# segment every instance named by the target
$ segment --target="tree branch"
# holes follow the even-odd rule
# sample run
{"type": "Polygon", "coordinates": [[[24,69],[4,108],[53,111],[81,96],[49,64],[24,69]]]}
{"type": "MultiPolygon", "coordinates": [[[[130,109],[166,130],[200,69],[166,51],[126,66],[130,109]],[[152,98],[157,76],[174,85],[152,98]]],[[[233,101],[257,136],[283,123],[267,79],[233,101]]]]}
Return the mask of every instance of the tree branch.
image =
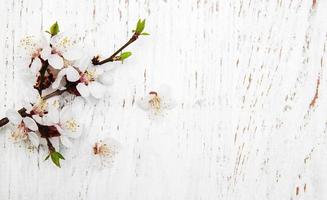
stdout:
{"type": "Polygon", "coordinates": [[[66,89],[64,90],[57,90],[49,94],[44,96],[44,97],[41,98],[44,100],[46,100],[55,96],[58,96],[62,94],[68,90],[66,89]]]}
{"type": "Polygon", "coordinates": [[[52,144],[49,138],[47,137],[46,139],[48,148],[50,153],[55,152],[55,149],[52,144]]]}
{"type": "Polygon", "coordinates": [[[44,89],[43,87],[43,83],[45,80],[45,74],[49,65],[48,61],[44,61],[41,57],[38,58],[41,60],[42,64],[42,66],[39,72],[40,74],[40,79],[38,84],[38,88],[37,89],[40,95],[42,95],[42,90],[44,89]]]}
{"type": "Polygon", "coordinates": [[[92,60],[93,65],[101,65],[106,63],[115,61],[115,58],[121,51],[134,42],[138,39],[139,35],[138,33],[134,33],[132,37],[120,48],[116,51],[109,57],[101,61],[100,61],[98,57],[94,57],[92,60]]]}

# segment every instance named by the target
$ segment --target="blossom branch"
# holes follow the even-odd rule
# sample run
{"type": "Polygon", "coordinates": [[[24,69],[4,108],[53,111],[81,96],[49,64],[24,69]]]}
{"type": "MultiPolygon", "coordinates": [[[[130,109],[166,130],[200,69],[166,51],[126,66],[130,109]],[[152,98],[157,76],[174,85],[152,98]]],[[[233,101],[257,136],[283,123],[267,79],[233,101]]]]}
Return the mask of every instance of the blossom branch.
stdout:
{"type": "Polygon", "coordinates": [[[118,60],[120,60],[121,59],[116,59],[116,56],[123,50],[128,46],[134,42],[138,39],[139,35],[138,33],[134,33],[132,37],[120,48],[109,57],[101,61],[100,62],[99,57],[94,57],[92,60],[93,65],[101,65],[106,63],[111,62],[118,60]]]}
{"type": "Polygon", "coordinates": [[[116,56],[120,53],[127,47],[138,39],[140,35],[149,35],[148,33],[144,32],[143,31],[145,27],[145,20],[139,20],[138,22],[135,30],[133,30],[134,33],[130,39],[121,47],[116,51],[109,57],[101,61],[100,61],[98,56],[95,56],[92,60],[93,65],[101,65],[110,62],[117,61],[121,61],[130,56],[132,54],[129,52],[123,56],[116,56]]]}
{"type": "MultiPolygon", "coordinates": [[[[92,60],[93,65],[101,65],[110,62],[117,61],[121,61],[125,59],[131,55],[131,53],[130,52],[126,52],[118,56],[116,56],[120,53],[127,47],[138,39],[140,35],[150,35],[147,33],[143,32],[143,31],[145,27],[145,20],[139,20],[132,36],[125,44],[116,51],[109,57],[101,61],[100,62],[99,57],[95,56],[92,60]]],[[[39,79],[36,84],[35,87],[38,91],[41,97],[44,86],[46,79],[45,75],[49,66],[49,61],[42,59],[40,55],[38,58],[41,60],[42,66],[39,72],[40,74],[39,79]]],[[[44,100],[46,100],[55,96],[58,96],[62,94],[67,91],[68,92],[75,93],[74,88],[76,88],[77,82],[70,82],[66,85],[66,89],[62,90],[57,90],[41,98],[44,100]]],[[[59,28],[57,22],[51,26],[50,31],[47,32],[51,34],[51,37],[55,35],[59,32],[59,28]]],[[[0,127],[4,126],[5,125],[9,122],[9,119],[7,117],[0,119],[0,127]]],[[[24,108],[20,108],[22,109],[18,110],[19,114],[23,117],[27,116],[26,109],[24,108]]],[[[32,65],[30,64],[29,68],[32,65]]]]}
{"type": "Polygon", "coordinates": [[[49,94],[44,96],[44,97],[41,98],[44,100],[46,100],[56,96],[59,96],[68,90],[66,89],[62,90],[57,90],[49,94]]]}

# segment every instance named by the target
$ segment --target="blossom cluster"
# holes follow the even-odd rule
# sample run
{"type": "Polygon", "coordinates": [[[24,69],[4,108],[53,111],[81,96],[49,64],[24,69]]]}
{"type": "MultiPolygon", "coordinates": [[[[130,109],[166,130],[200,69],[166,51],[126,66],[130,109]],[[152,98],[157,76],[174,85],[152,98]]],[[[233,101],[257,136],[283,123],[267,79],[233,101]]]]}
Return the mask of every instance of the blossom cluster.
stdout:
{"type": "MultiPolygon", "coordinates": [[[[17,111],[13,109],[6,110],[6,118],[0,119],[0,127],[6,124],[11,124],[10,138],[15,142],[24,143],[33,148],[46,147],[48,154],[46,161],[49,157],[55,165],[60,167],[60,160],[65,159],[60,152],[61,148],[69,148],[74,145],[74,141],[82,135],[84,131],[89,102],[93,102],[104,97],[108,85],[112,84],[113,80],[111,69],[106,66],[109,62],[122,61],[129,57],[132,53],[121,51],[127,46],[137,40],[140,35],[148,35],[143,32],[145,25],[145,20],[139,20],[133,35],[128,42],[106,59],[100,60],[100,56],[90,56],[81,48],[79,40],[64,33],[60,32],[58,22],[54,23],[47,32],[48,34],[43,34],[39,37],[31,36],[26,37],[20,40],[18,54],[19,65],[23,75],[24,88],[23,92],[24,96],[23,108],[17,111]],[[69,95],[71,100],[66,101],[62,95],[65,93],[69,95]]],[[[119,150],[120,146],[119,142],[112,138],[107,138],[95,143],[94,147],[92,147],[94,155],[100,157],[103,163],[110,163],[119,150]]]]}
{"type": "MultiPolygon", "coordinates": [[[[23,73],[24,97],[23,108],[17,111],[13,109],[6,110],[6,118],[0,120],[0,127],[7,123],[11,124],[10,138],[17,143],[24,143],[33,148],[45,147],[48,155],[45,160],[50,158],[55,165],[60,167],[60,160],[65,159],[61,152],[62,148],[70,148],[74,146],[74,142],[85,132],[85,125],[88,119],[90,107],[89,103],[94,102],[106,96],[107,87],[113,83],[113,79],[112,68],[108,64],[115,61],[122,61],[131,56],[131,52],[121,52],[125,47],[137,40],[140,35],[149,35],[144,32],[145,20],[139,20],[133,35],[130,40],[108,58],[101,60],[99,56],[94,56],[88,55],[80,45],[80,43],[77,39],[59,31],[59,26],[57,22],[53,24],[47,32],[49,35],[42,34],[38,37],[30,36],[26,37],[20,41],[18,57],[20,61],[19,64],[23,73]],[[70,100],[66,101],[64,93],[70,97],[70,100]]],[[[164,110],[173,108],[175,104],[171,97],[169,87],[162,87],[155,91],[150,91],[148,96],[139,100],[138,105],[143,109],[147,111],[151,117],[158,117],[165,113],[164,110]]],[[[121,148],[120,143],[113,138],[109,137],[97,141],[92,148],[93,155],[103,166],[111,166],[113,159],[118,153],[121,148]]]]}

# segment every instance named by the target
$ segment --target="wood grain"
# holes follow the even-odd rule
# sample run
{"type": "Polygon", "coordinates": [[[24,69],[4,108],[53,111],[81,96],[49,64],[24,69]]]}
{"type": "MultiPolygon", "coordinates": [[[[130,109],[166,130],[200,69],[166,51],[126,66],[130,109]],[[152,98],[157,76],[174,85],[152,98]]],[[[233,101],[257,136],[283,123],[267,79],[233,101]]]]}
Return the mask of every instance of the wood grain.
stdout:
{"type": "Polygon", "coordinates": [[[9,0],[0,6],[0,115],[3,116],[7,108],[19,108],[21,99],[18,67],[15,63],[16,46],[20,38],[26,35],[36,34],[44,30],[57,20],[62,30],[75,31],[92,50],[103,55],[109,55],[129,38],[136,22],[139,17],[148,19],[146,29],[151,35],[141,39],[128,49],[133,51],[133,56],[122,65],[116,62],[118,69],[115,74],[115,82],[106,98],[94,107],[86,133],[77,148],[62,152],[69,160],[64,161],[62,169],[57,169],[48,162],[42,162],[45,156],[12,143],[9,139],[5,129],[0,129],[0,199],[16,200],[33,199],[88,199],[193,200],[236,199],[240,200],[285,199],[327,199],[327,134],[326,52],[327,44],[327,2],[322,0],[313,1],[295,0],[258,1],[248,0],[172,0],[124,0],[114,1],[92,0],[49,1],[25,0],[9,0]],[[172,86],[178,106],[157,122],[149,120],[144,112],[137,107],[136,100],[161,84],[168,84],[172,86]],[[94,167],[87,153],[94,141],[107,132],[123,144],[124,148],[112,169],[99,170],[94,167]]]}

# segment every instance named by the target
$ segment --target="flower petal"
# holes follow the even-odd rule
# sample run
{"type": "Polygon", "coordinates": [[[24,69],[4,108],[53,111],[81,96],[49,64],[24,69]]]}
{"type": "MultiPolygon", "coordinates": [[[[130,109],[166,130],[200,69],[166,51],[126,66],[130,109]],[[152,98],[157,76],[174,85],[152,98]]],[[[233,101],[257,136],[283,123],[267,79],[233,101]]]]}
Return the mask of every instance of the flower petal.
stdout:
{"type": "Polygon", "coordinates": [[[103,84],[108,85],[112,85],[114,82],[114,78],[113,73],[110,73],[106,72],[108,73],[103,73],[99,78],[99,79],[103,84]]]}
{"type": "Polygon", "coordinates": [[[122,148],[122,146],[120,142],[115,139],[111,137],[106,137],[108,138],[103,139],[103,143],[108,145],[109,146],[115,151],[117,152],[121,150],[122,148]]]}
{"type": "Polygon", "coordinates": [[[55,81],[53,82],[52,87],[54,89],[55,89],[59,88],[63,78],[66,74],[66,68],[62,69],[57,75],[57,77],[55,81]]]}
{"type": "Polygon", "coordinates": [[[158,89],[158,95],[162,98],[170,98],[171,96],[171,87],[167,85],[161,85],[158,89]]]}
{"type": "Polygon", "coordinates": [[[49,46],[47,46],[43,48],[40,54],[41,54],[41,58],[45,60],[47,60],[51,54],[52,48],[49,46]]]}
{"type": "Polygon", "coordinates": [[[96,74],[97,76],[98,74],[98,76],[103,74],[104,72],[105,71],[101,68],[97,67],[93,67],[96,74]]]}
{"type": "Polygon", "coordinates": [[[76,88],[81,95],[81,96],[86,98],[87,97],[90,95],[90,92],[88,87],[83,83],[79,83],[76,87],[76,88]]]}
{"type": "Polygon", "coordinates": [[[163,108],[168,109],[172,109],[176,107],[177,105],[176,101],[175,101],[171,99],[164,99],[163,106],[163,108]]]}
{"type": "Polygon", "coordinates": [[[86,56],[85,56],[84,57],[80,59],[77,62],[76,61],[74,66],[78,68],[81,72],[85,72],[87,68],[91,65],[93,64],[91,63],[92,57],[86,56]]]}
{"type": "Polygon", "coordinates": [[[62,69],[64,65],[64,61],[62,57],[57,54],[52,54],[48,57],[48,61],[51,66],[56,69],[62,69]]]}
{"type": "Polygon", "coordinates": [[[79,138],[81,136],[82,132],[82,130],[81,125],[75,130],[77,131],[72,131],[65,128],[61,134],[67,137],[72,138],[79,138]]]}
{"type": "Polygon", "coordinates": [[[64,106],[60,112],[60,123],[62,124],[66,123],[66,121],[70,120],[72,118],[71,105],[68,105],[64,106]]]}
{"type": "Polygon", "coordinates": [[[85,103],[83,98],[81,97],[77,97],[73,100],[72,105],[72,113],[76,116],[82,115],[80,114],[83,112],[85,103]]]}
{"type": "Polygon", "coordinates": [[[31,130],[33,131],[37,131],[38,129],[38,127],[36,123],[33,119],[29,117],[25,117],[24,119],[23,117],[23,121],[26,127],[31,130]]]}
{"type": "Polygon", "coordinates": [[[103,146],[104,145],[107,145],[110,149],[110,155],[100,155],[101,160],[101,164],[105,167],[110,167],[114,164],[116,156],[118,155],[122,148],[121,144],[116,140],[110,137],[105,139],[101,142],[103,146]]]}
{"type": "Polygon", "coordinates": [[[64,136],[60,136],[60,140],[63,145],[67,148],[70,148],[72,145],[72,143],[68,137],[64,136]]]}
{"type": "Polygon", "coordinates": [[[150,109],[149,99],[147,98],[143,98],[137,101],[137,105],[142,109],[146,111],[150,109]]]}
{"type": "Polygon", "coordinates": [[[105,89],[104,85],[100,84],[99,82],[93,81],[94,82],[90,82],[88,86],[90,92],[92,96],[98,99],[102,98],[104,95],[106,87],[105,89]]]}
{"type": "Polygon", "coordinates": [[[34,132],[28,132],[28,137],[31,142],[33,146],[38,147],[40,142],[38,135],[34,132]]]}
{"type": "Polygon", "coordinates": [[[80,76],[78,72],[74,67],[70,66],[68,68],[67,66],[66,72],[67,80],[71,82],[75,82],[75,81],[79,80],[80,76]]]}
{"type": "Polygon", "coordinates": [[[30,67],[30,71],[31,70],[33,74],[37,74],[41,68],[42,66],[41,60],[37,57],[38,58],[34,58],[30,67]]]}
{"type": "Polygon", "coordinates": [[[19,125],[17,124],[21,123],[22,119],[23,119],[20,114],[16,111],[12,109],[9,109],[8,111],[7,109],[6,116],[9,120],[12,123],[16,125],[19,125]]]}
{"type": "Polygon", "coordinates": [[[29,102],[23,101],[23,105],[25,106],[22,106],[26,109],[26,113],[30,113],[32,111],[33,107],[29,102]]]}
{"type": "Polygon", "coordinates": [[[47,114],[43,116],[43,120],[45,124],[50,125],[59,123],[59,110],[53,106],[49,106],[48,111],[48,113],[47,114]]]}
{"type": "Polygon", "coordinates": [[[76,48],[72,48],[68,49],[63,53],[63,57],[66,59],[70,61],[76,60],[81,58],[82,54],[81,50],[80,50],[76,48]]]}

